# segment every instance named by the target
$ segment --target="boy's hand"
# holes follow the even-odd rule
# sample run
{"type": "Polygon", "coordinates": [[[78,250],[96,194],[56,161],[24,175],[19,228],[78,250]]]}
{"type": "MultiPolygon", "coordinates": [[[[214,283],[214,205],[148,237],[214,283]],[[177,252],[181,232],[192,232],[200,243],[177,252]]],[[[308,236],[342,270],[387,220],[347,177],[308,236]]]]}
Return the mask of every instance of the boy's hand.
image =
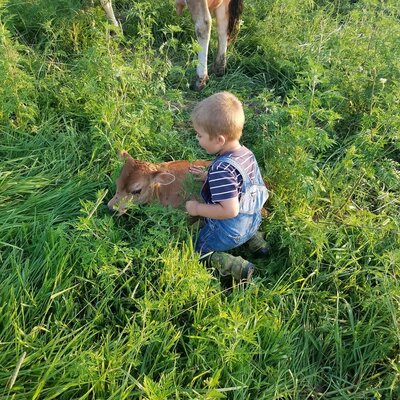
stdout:
{"type": "Polygon", "coordinates": [[[197,201],[195,200],[191,200],[186,202],[186,209],[189,214],[189,215],[194,216],[198,216],[197,209],[199,204],[201,204],[197,201]]]}
{"type": "Polygon", "coordinates": [[[189,168],[189,172],[195,176],[197,180],[205,181],[207,177],[207,172],[203,167],[191,166],[189,168]]]}

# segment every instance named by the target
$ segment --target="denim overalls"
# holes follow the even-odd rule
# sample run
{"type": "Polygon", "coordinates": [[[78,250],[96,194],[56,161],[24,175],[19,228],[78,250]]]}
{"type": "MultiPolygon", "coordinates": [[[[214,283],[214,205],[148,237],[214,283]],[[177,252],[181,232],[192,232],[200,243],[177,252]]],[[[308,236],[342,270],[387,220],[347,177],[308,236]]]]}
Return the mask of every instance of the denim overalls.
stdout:
{"type": "Polygon", "coordinates": [[[199,233],[196,242],[195,249],[203,255],[213,251],[226,251],[242,245],[255,235],[261,222],[261,210],[268,197],[268,192],[263,181],[258,165],[255,165],[255,177],[253,183],[241,165],[228,155],[219,157],[213,162],[226,162],[230,164],[238,170],[242,176],[243,180],[241,196],[239,202],[239,214],[233,218],[220,220],[216,219],[206,219],[206,223],[199,233]]]}

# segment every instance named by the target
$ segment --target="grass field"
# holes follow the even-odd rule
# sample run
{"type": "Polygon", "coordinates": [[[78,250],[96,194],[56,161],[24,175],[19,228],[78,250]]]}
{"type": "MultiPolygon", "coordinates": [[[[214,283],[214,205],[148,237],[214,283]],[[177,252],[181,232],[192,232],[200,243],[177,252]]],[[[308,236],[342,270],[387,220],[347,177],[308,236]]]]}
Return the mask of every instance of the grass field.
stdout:
{"type": "MultiPolygon", "coordinates": [[[[201,94],[188,89],[197,65],[193,24],[188,13],[179,19],[174,12],[174,1],[115,0],[114,5],[124,22],[124,35],[113,35],[99,3],[88,0],[0,0],[0,399],[263,399],[267,400],[344,399],[400,399],[400,142],[400,8],[397,0],[245,0],[240,34],[229,50],[227,74],[221,78],[213,76],[201,94]],[[115,189],[114,181],[122,164],[116,153],[125,148],[132,156],[152,161],[205,158],[196,142],[189,116],[194,103],[220,90],[230,90],[244,102],[246,121],[243,143],[254,151],[271,190],[267,216],[262,225],[273,251],[268,258],[257,260],[253,283],[246,291],[223,292],[219,280],[200,265],[191,245],[191,231],[184,212],[154,205],[133,207],[125,217],[115,218],[105,207],[115,189]]],[[[215,31],[211,43],[211,60],[215,52],[215,31]]]]}

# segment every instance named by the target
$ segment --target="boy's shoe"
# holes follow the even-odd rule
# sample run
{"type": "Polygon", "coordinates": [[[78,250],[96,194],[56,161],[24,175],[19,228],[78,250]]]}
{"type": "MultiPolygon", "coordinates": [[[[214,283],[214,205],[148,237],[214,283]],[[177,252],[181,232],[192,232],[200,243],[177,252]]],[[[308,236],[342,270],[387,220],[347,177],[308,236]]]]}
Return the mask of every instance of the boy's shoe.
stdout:
{"type": "Polygon", "coordinates": [[[263,232],[257,231],[256,233],[247,243],[249,250],[257,257],[262,257],[266,256],[270,253],[271,249],[267,242],[265,240],[265,236],[263,232]]]}
{"type": "Polygon", "coordinates": [[[241,275],[241,279],[239,283],[239,285],[243,286],[243,288],[246,288],[249,284],[251,281],[254,270],[254,266],[252,263],[248,262],[248,263],[242,270],[241,275]]]}
{"type": "Polygon", "coordinates": [[[251,280],[254,269],[254,265],[246,260],[239,256],[236,257],[230,254],[222,252],[214,252],[211,256],[210,260],[211,266],[219,271],[220,275],[224,277],[229,276],[233,277],[236,284],[246,287],[251,280]]]}

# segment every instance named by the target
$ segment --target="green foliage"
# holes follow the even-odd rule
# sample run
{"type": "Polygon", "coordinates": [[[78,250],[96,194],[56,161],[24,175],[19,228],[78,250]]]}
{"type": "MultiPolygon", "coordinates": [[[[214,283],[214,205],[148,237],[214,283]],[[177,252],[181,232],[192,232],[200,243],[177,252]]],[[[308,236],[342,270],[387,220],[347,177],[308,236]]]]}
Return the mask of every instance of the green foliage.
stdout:
{"type": "Polygon", "coordinates": [[[29,53],[27,48],[18,43],[11,35],[3,21],[2,13],[0,9],[0,96],[2,100],[0,106],[0,123],[15,129],[28,127],[34,121],[38,111],[36,101],[36,97],[33,78],[29,75],[29,53]]]}
{"type": "MultiPolygon", "coordinates": [[[[194,72],[197,47],[190,15],[174,16],[174,1],[121,0],[113,2],[125,34],[114,32],[98,2],[74,0],[34,0],[22,2],[0,1],[0,256],[0,398],[21,399],[122,398],[173,399],[394,399],[400,397],[399,330],[400,307],[399,100],[399,11],[397,1],[246,0],[240,34],[229,50],[227,75],[220,78],[213,76],[202,94],[187,89],[194,72]],[[121,164],[116,151],[126,148],[132,156],[153,161],[205,158],[196,144],[189,116],[195,102],[219,90],[232,90],[245,104],[246,121],[243,143],[254,150],[270,189],[269,216],[261,224],[273,249],[269,258],[257,260],[253,284],[245,291],[224,291],[215,275],[200,264],[190,241],[196,229],[189,226],[184,211],[154,205],[132,206],[124,218],[110,215],[105,204],[112,195],[121,164]]],[[[198,182],[188,181],[185,190],[193,193],[198,182]]],[[[216,34],[212,31],[211,59],[215,54],[216,34]]]]}

